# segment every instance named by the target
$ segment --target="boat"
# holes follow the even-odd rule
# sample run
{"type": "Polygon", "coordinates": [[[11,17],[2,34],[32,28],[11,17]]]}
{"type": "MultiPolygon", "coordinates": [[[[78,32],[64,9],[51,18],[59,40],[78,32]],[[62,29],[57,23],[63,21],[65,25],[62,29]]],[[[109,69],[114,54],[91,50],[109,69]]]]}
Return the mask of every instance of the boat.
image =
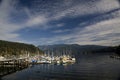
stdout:
{"type": "Polygon", "coordinates": [[[44,60],[40,60],[42,61],[37,61],[37,64],[50,64],[51,62],[52,61],[44,60]]]}
{"type": "Polygon", "coordinates": [[[51,56],[49,51],[46,52],[49,52],[42,56],[37,57],[39,56],[32,57],[31,62],[33,64],[52,64],[56,65],[57,64],[64,64],[71,63],[69,64],[74,63],[75,63],[76,59],[72,56],[71,55],[71,51],[63,51],[61,54],[63,55],[56,56],[52,50],[51,54],[51,56]],[[47,55],[46,56],[46,54],[47,54],[47,55]]]}
{"type": "Polygon", "coordinates": [[[116,55],[110,55],[110,58],[120,59],[120,56],[116,55]]]}

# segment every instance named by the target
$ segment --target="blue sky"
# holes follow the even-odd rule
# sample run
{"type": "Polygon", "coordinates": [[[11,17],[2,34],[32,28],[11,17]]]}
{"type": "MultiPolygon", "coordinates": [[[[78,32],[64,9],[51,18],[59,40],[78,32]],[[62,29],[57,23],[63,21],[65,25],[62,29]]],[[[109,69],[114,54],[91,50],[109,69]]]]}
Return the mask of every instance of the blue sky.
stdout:
{"type": "Polygon", "coordinates": [[[104,46],[118,45],[120,42],[120,0],[0,0],[0,40],[4,40],[20,42],[38,45],[62,44],[71,44],[90,45],[106,45],[104,46]]]}

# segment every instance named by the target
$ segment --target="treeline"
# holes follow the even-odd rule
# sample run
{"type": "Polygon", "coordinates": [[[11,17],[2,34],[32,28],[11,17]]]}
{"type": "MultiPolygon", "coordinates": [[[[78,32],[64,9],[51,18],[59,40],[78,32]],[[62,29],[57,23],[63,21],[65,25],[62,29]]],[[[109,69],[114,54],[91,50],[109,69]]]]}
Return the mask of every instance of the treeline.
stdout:
{"type": "Polygon", "coordinates": [[[115,47],[114,46],[115,53],[119,55],[120,55],[120,45],[115,47]]]}
{"type": "Polygon", "coordinates": [[[120,45],[116,46],[107,47],[102,49],[93,50],[92,52],[94,53],[98,52],[96,53],[107,52],[113,52],[120,55],[120,45]]]}
{"type": "Polygon", "coordinates": [[[16,42],[12,42],[0,40],[0,56],[2,56],[9,57],[13,55],[16,56],[27,54],[33,55],[38,54],[42,54],[42,52],[39,48],[34,46],[35,45],[21,43],[16,42]]]}

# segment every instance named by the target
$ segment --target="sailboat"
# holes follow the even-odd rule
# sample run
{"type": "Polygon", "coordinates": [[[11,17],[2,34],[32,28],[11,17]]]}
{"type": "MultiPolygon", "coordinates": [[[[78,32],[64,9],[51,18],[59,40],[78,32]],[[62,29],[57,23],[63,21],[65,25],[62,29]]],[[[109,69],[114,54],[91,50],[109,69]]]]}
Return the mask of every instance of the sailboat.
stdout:
{"type": "Polygon", "coordinates": [[[65,53],[66,52],[64,56],[63,57],[63,61],[64,65],[66,63],[73,63],[77,60],[73,57],[72,56],[71,48],[68,52],[66,49],[65,53]]]}

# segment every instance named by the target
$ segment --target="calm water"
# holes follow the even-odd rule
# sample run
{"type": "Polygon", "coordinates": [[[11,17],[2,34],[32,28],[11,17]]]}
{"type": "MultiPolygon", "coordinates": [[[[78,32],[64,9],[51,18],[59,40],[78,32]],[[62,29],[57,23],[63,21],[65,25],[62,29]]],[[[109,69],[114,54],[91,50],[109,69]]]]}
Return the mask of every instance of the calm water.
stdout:
{"type": "Polygon", "coordinates": [[[8,75],[3,77],[2,80],[120,80],[120,60],[118,59],[114,59],[109,57],[109,55],[82,55],[79,59],[77,63],[69,65],[57,65],[45,64],[35,65],[33,66],[18,72],[8,75]]]}

